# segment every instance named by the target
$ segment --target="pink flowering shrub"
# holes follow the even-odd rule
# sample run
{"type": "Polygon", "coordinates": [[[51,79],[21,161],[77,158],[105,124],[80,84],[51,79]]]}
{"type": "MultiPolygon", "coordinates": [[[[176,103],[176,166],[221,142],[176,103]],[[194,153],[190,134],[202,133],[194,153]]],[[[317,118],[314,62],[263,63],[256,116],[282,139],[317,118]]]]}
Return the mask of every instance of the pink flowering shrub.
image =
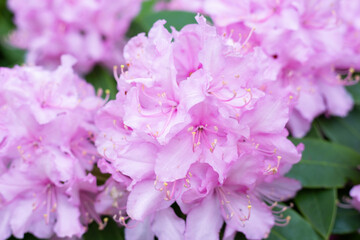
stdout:
{"type": "Polygon", "coordinates": [[[87,172],[93,168],[99,156],[94,145],[94,138],[97,132],[94,123],[94,114],[103,104],[103,100],[95,95],[93,87],[73,73],[72,67],[75,63],[74,59],[65,55],[61,60],[62,64],[54,71],[46,71],[39,67],[28,67],[0,68],[0,77],[1,81],[0,94],[0,158],[0,239],[6,239],[12,234],[18,238],[23,238],[25,232],[29,232],[40,238],[49,238],[53,235],[60,237],[80,237],[85,231],[90,220],[95,219],[102,226],[101,220],[95,211],[94,200],[99,190],[96,184],[96,178],[87,172]]]}
{"type": "Polygon", "coordinates": [[[289,119],[289,109],[292,104],[292,96],[280,91],[271,91],[279,76],[281,65],[257,47],[248,46],[248,40],[236,42],[217,33],[215,28],[207,25],[204,17],[197,17],[198,24],[187,25],[179,32],[174,29],[170,34],[163,26],[165,21],[157,21],[147,36],[140,34],[129,41],[124,50],[127,67],[122,66],[120,78],[116,67],[114,71],[119,91],[116,98],[99,111],[95,121],[100,133],[96,141],[98,151],[104,158],[98,163],[101,170],[112,174],[114,180],[126,186],[129,193],[125,210],[119,207],[116,220],[128,227],[125,231],[127,239],[151,239],[155,235],[160,239],[218,239],[220,229],[226,221],[226,236],[233,236],[238,230],[252,240],[266,237],[274,225],[285,225],[290,218],[281,214],[286,209],[276,203],[293,197],[300,186],[298,181],[283,177],[301,158],[302,145],[296,148],[287,138],[288,133],[285,126],[289,119]],[[177,216],[170,206],[176,202],[180,207],[182,212],[187,215],[186,222],[177,216]]]}
{"type": "Polygon", "coordinates": [[[274,58],[281,67],[279,79],[272,91],[281,91],[293,96],[294,106],[291,111],[288,127],[294,137],[303,137],[308,131],[314,118],[322,114],[332,115],[344,117],[351,109],[353,105],[353,100],[345,90],[343,86],[348,84],[355,67],[359,69],[359,47],[358,28],[359,23],[354,16],[358,14],[359,6],[358,1],[322,0],[281,0],[277,1],[273,0],[266,1],[254,0],[241,1],[231,0],[208,0],[198,1],[195,9],[181,0],[174,0],[160,7],[172,9],[181,9],[200,12],[210,15],[219,31],[229,36],[235,41],[249,36],[248,47],[259,46],[270,57],[274,58]],[[349,75],[344,82],[337,73],[345,73],[349,75]]]}
{"type": "Polygon", "coordinates": [[[43,1],[31,0],[25,3],[20,0],[8,0],[8,7],[14,12],[15,18],[16,30],[10,38],[11,43],[18,47],[26,49],[29,51],[27,55],[27,62],[31,64],[43,65],[55,69],[60,62],[61,55],[66,54],[70,54],[77,58],[78,62],[75,66],[76,70],[83,73],[88,71],[97,63],[104,64],[112,68],[113,65],[123,61],[122,52],[125,40],[125,34],[132,20],[140,10],[141,0],[124,0],[120,1],[102,0],[79,0],[75,1],[69,0],[47,0],[43,1]]]}

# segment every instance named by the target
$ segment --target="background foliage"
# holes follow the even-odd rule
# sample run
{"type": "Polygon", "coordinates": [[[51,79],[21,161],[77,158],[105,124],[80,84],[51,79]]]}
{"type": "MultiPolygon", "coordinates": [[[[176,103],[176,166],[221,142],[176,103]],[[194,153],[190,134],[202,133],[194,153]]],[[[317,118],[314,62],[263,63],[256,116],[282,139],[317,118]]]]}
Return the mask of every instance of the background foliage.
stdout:
{"type": "MultiPolygon", "coordinates": [[[[285,212],[284,216],[291,216],[291,222],[286,227],[274,227],[268,239],[273,240],[296,239],[316,240],[327,239],[341,240],[360,239],[357,232],[360,227],[360,215],[355,209],[342,207],[347,204],[349,191],[352,186],[360,183],[359,167],[360,163],[360,84],[346,88],[354,97],[356,105],[351,113],[346,118],[330,117],[322,116],[315,120],[309,133],[304,139],[292,139],[297,144],[301,142],[305,144],[305,148],[302,161],[289,172],[288,176],[300,180],[303,188],[294,199],[285,204],[295,206],[285,212]]],[[[126,36],[131,37],[141,32],[148,32],[154,22],[161,18],[167,20],[166,26],[169,30],[172,25],[179,31],[185,24],[195,23],[194,13],[176,11],[172,12],[168,11],[154,12],[153,6],[157,0],[152,0],[143,3],[142,9],[138,16],[134,19],[126,36]]],[[[11,67],[24,62],[25,51],[10,47],[6,42],[8,35],[14,27],[12,20],[12,15],[6,8],[6,1],[2,0],[0,4],[0,66],[11,67]]],[[[102,66],[96,66],[86,77],[87,81],[97,88],[110,89],[112,99],[116,96],[116,84],[110,72],[102,66]]],[[[114,221],[110,220],[106,228],[100,231],[95,223],[90,224],[88,232],[82,237],[86,240],[112,239],[117,240],[124,239],[124,232],[114,221]]],[[[246,239],[242,234],[238,234],[235,239],[246,239]]],[[[37,239],[30,235],[26,235],[24,239],[37,239]]]]}

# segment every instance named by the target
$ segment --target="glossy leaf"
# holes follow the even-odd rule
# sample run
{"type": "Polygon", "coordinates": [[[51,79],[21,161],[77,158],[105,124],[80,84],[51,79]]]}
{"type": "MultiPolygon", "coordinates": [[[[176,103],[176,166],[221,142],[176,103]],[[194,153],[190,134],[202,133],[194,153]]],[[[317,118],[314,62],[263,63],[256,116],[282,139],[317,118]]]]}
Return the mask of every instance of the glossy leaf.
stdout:
{"type": "Polygon", "coordinates": [[[116,82],[113,76],[106,68],[98,66],[96,66],[89,74],[85,76],[85,79],[94,86],[96,90],[101,89],[105,90],[103,91],[110,90],[110,97],[111,99],[115,99],[116,93],[117,93],[116,82]]]}
{"type": "MultiPolygon", "coordinates": [[[[23,239],[26,240],[44,240],[42,239],[36,238],[36,237],[29,233],[27,233],[25,234],[23,239]]],[[[8,238],[8,240],[17,240],[18,238],[13,237],[15,236],[10,236],[12,237],[8,238]]]]}
{"type": "Polygon", "coordinates": [[[360,230],[360,212],[355,209],[347,209],[339,207],[337,210],[337,213],[335,223],[333,230],[334,235],[335,234],[346,234],[356,232],[359,228],[360,230]]]}
{"type": "Polygon", "coordinates": [[[316,119],[315,121],[313,121],[311,128],[308,133],[307,132],[306,138],[311,138],[324,139],[324,137],[318,122],[316,119]]]}
{"type": "Polygon", "coordinates": [[[0,40],[0,66],[8,67],[12,67],[15,65],[21,65],[25,60],[25,51],[17,48],[15,48],[6,43],[5,40],[0,40]]]}
{"type": "Polygon", "coordinates": [[[157,20],[162,19],[166,20],[167,22],[165,26],[170,32],[170,26],[174,26],[177,30],[181,30],[185,25],[190,24],[196,23],[195,17],[196,13],[187,12],[181,11],[160,11],[146,16],[143,21],[142,24],[147,31],[148,32],[153,25],[157,20]]]}
{"type": "Polygon", "coordinates": [[[147,31],[143,25],[142,27],[142,22],[144,21],[144,17],[146,17],[146,16],[154,13],[154,11],[153,9],[156,2],[156,0],[147,0],[149,1],[144,1],[142,4],[141,10],[137,16],[132,22],[126,34],[127,37],[129,38],[133,37],[142,32],[146,32],[147,31]]]}
{"type": "Polygon", "coordinates": [[[322,130],[328,138],[334,142],[342,144],[352,148],[360,153],[360,106],[355,106],[354,110],[345,118],[333,117],[329,119],[322,118],[318,119],[322,130]]]}
{"type": "MultiPolygon", "coordinates": [[[[196,23],[196,18],[195,20],[196,13],[191,12],[179,11],[163,11],[153,12],[148,9],[140,14],[139,17],[134,20],[131,25],[131,30],[127,34],[128,37],[134,36],[141,32],[148,32],[156,21],[162,19],[166,20],[165,27],[171,32],[171,26],[180,31],[185,25],[192,24],[196,23]]],[[[211,19],[208,17],[206,17],[209,23],[212,23],[211,19]]]]}
{"type": "Polygon", "coordinates": [[[15,27],[11,20],[12,18],[12,13],[8,10],[6,5],[7,3],[7,1],[0,1],[0,13],[1,11],[0,18],[0,36],[4,36],[8,34],[11,30],[15,28],[15,27]]]}
{"type": "Polygon", "coordinates": [[[110,240],[108,239],[115,240],[121,240],[125,239],[124,236],[124,228],[119,226],[115,221],[110,218],[104,230],[99,230],[97,223],[93,222],[89,227],[88,231],[84,234],[83,239],[84,240],[110,240]]]}
{"type": "Polygon", "coordinates": [[[355,85],[346,87],[348,91],[352,96],[354,100],[355,104],[360,105],[360,83],[358,83],[355,85]]]}
{"type": "Polygon", "coordinates": [[[287,175],[292,178],[298,179],[302,184],[303,187],[308,188],[326,188],[343,187],[349,179],[356,183],[360,183],[360,174],[356,168],[360,163],[360,154],[349,148],[335,143],[332,143],[321,140],[307,138],[309,139],[297,139],[292,141],[296,144],[302,142],[305,144],[305,148],[302,159],[298,164],[294,165],[290,172],[287,175]]]}
{"type": "Polygon", "coordinates": [[[304,216],[320,234],[324,239],[328,239],[333,227],[335,221],[336,213],[336,205],[337,193],[336,189],[306,189],[300,192],[299,192],[295,199],[296,205],[304,216]]]}
{"type": "Polygon", "coordinates": [[[291,209],[288,209],[288,210],[284,212],[284,216],[288,216],[292,217],[288,225],[283,227],[279,226],[276,226],[272,229],[270,234],[267,240],[284,240],[297,239],[316,240],[321,239],[316,233],[315,231],[307,221],[301,217],[298,213],[291,209]]]}

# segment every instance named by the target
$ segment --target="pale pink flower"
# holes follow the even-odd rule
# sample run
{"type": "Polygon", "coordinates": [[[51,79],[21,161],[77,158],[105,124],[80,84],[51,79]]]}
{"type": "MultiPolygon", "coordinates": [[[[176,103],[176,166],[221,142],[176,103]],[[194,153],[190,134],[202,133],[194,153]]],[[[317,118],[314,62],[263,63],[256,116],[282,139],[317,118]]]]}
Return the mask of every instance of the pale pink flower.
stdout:
{"type": "Polygon", "coordinates": [[[49,238],[53,235],[60,237],[80,237],[85,231],[90,220],[94,219],[102,226],[102,222],[95,210],[94,203],[98,190],[96,183],[96,178],[86,171],[91,171],[99,156],[94,145],[95,138],[97,131],[94,125],[94,114],[105,103],[100,97],[96,96],[93,87],[73,73],[72,66],[75,62],[72,57],[63,56],[61,65],[54,71],[46,71],[39,67],[16,67],[12,69],[1,68],[0,73],[2,84],[0,88],[0,111],[3,117],[0,121],[0,157],[1,161],[0,180],[0,212],[1,218],[0,239],[5,239],[12,234],[21,239],[27,231],[40,238],[49,238]]]}
{"type": "Polygon", "coordinates": [[[356,209],[360,211],[360,185],[357,185],[353,187],[350,192],[350,196],[352,197],[351,203],[356,209]]]}
{"type": "MultiPolygon", "coordinates": [[[[310,128],[313,119],[324,113],[342,117],[346,116],[353,106],[353,100],[343,87],[348,81],[340,82],[336,69],[344,70],[358,68],[358,53],[359,49],[358,32],[358,22],[356,17],[351,17],[357,15],[358,4],[354,3],[349,4],[345,1],[334,0],[330,1],[300,0],[293,1],[287,0],[249,0],[245,1],[223,0],[204,0],[201,4],[201,11],[212,18],[220,33],[224,33],[236,42],[245,40],[247,47],[259,46],[266,54],[274,59],[281,67],[281,76],[274,85],[269,87],[268,91],[290,96],[294,109],[291,113],[289,127],[294,137],[303,137],[310,128]]],[[[187,5],[175,0],[167,7],[178,10],[187,9],[187,5]]]]}
{"type": "Polygon", "coordinates": [[[17,29],[10,38],[11,43],[18,47],[26,49],[29,51],[27,55],[27,62],[31,64],[43,65],[48,67],[55,68],[60,62],[61,55],[66,54],[70,54],[77,58],[78,62],[75,67],[77,71],[84,73],[88,72],[95,64],[104,64],[110,67],[123,61],[122,54],[125,38],[125,34],[132,20],[140,10],[141,0],[130,0],[113,2],[108,0],[84,0],[78,1],[64,0],[48,0],[40,2],[31,0],[24,5],[22,1],[16,0],[12,0],[8,2],[9,8],[14,12],[17,29]]]}
{"type": "Polygon", "coordinates": [[[115,217],[119,222],[128,227],[126,234],[131,239],[155,235],[160,239],[165,239],[172,232],[181,239],[185,237],[192,239],[216,238],[224,220],[235,230],[244,232],[250,238],[264,237],[275,223],[283,224],[288,220],[273,217],[271,209],[264,202],[271,203],[292,197],[300,187],[299,182],[281,177],[290,169],[292,165],[300,160],[301,152],[286,138],[288,133],[285,127],[292,102],[287,93],[270,92],[271,86],[275,83],[279,73],[280,66],[260,49],[248,45],[249,39],[235,41],[230,38],[219,35],[214,27],[207,25],[204,17],[197,17],[198,24],[187,25],[179,32],[175,30],[170,34],[163,26],[165,22],[161,20],[155,23],[148,36],[141,34],[130,40],[124,51],[127,66],[121,66],[121,77],[114,68],[119,90],[116,100],[110,102],[97,114],[96,123],[101,132],[96,141],[98,152],[105,158],[99,162],[104,171],[113,174],[113,179],[121,183],[127,182],[122,175],[129,176],[131,182],[126,186],[129,193],[125,214],[115,217]],[[247,208],[248,200],[252,199],[253,217],[244,217],[240,223],[230,217],[233,213],[230,205],[225,209],[221,208],[221,201],[228,195],[230,191],[233,204],[241,204],[235,209],[247,208]],[[176,201],[184,213],[189,213],[185,229],[181,219],[177,218],[169,207],[176,201]],[[203,230],[205,225],[191,229],[199,220],[204,221],[209,220],[212,229],[206,236],[203,230]],[[254,231],[253,222],[265,215],[269,220],[261,223],[261,231],[254,231]],[[203,204],[213,209],[207,212],[200,207],[203,204]],[[169,225],[167,229],[158,227],[165,222],[169,225]],[[271,192],[266,192],[267,187],[276,189],[271,192]],[[128,222],[124,222],[128,218],[132,219],[128,222]]]}

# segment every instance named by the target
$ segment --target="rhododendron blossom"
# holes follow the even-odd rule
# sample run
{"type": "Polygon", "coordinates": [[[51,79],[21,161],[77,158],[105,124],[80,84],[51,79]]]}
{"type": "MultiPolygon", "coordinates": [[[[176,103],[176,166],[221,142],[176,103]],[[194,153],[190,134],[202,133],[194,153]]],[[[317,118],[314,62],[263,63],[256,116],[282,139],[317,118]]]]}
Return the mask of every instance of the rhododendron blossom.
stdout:
{"type": "Polygon", "coordinates": [[[360,211],[360,185],[357,185],[353,187],[350,192],[350,196],[352,197],[351,203],[356,209],[360,211]]]}
{"type": "Polygon", "coordinates": [[[70,54],[77,58],[78,62],[75,66],[76,70],[83,73],[88,71],[97,63],[104,64],[111,67],[115,64],[123,61],[122,54],[122,49],[124,45],[126,33],[131,21],[140,10],[141,0],[124,0],[120,1],[98,0],[80,0],[75,1],[69,0],[53,0],[39,1],[33,0],[29,1],[25,4],[20,0],[8,0],[8,6],[15,14],[15,23],[17,28],[10,38],[11,43],[16,46],[28,50],[27,61],[30,64],[42,65],[53,68],[56,68],[60,61],[61,54],[70,54]]]}
{"type": "Polygon", "coordinates": [[[281,66],[281,72],[276,87],[270,91],[285,91],[293,96],[294,106],[292,110],[288,126],[294,137],[303,137],[310,128],[313,119],[323,113],[344,117],[351,109],[353,105],[353,100],[345,90],[343,86],[349,84],[349,81],[342,81],[336,70],[348,71],[349,76],[353,73],[354,68],[358,68],[358,22],[353,22],[351,16],[357,14],[359,7],[356,1],[324,0],[319,1],[315,0],[271,0],[267,1],[253,0],[244,1],[222,0],[206,0],[199,2],[196,9],[191,8],[186,4],[182,4],[183,1],[174,0],[164,7],[172,9],[181,9],[201,12],[210,15],[219,31],[237,41],[251,32],[251,37],[247,44],[251,46],[259,46],[270,57],[274,58],[281,66]]]}
{"type": "Polygon", "coordinates": [[[72,69],[75,61],[72,57],[63,56],[61,65],[54,71],[46,71],[39,67],[16,67],[12,69],[0,68],[0,112],[2,116],[0,120],[0,159],[2,167],[0,174],[0,239],[6,239],[12,234],[18,238],[23,238],[25,232],[29,232],[40,238],[49,238],[54,235],[61,237],[79,237],[84,233],[89,222],[94,219],[103,227],[103,223],[95,210],[94,201],[99,190],[96,184],[96,178],[86,172],[92,169],[99,156],[94,145],[96,130],[94,123],[94,114],[103,104],[103,100],[94,94],[94,88],[76,75],[72,69]]]}
{"type": "Polygon", "coordinates": [[[126,213],[120,209],[121,216],[114,217],[127,227],[126,233],[127,239],[138,239],[144,231],[163,240],[171,233],[174,239],[217,239],[222,223],[226,221],[229,235],[241,230],[250,239],[265,238],[274,225],[285,225],[290,219],[280,214],[285,209],[276,204],[293,196],[300,187],[299,182],[282,177],[301,157],[302,146],[296,147],[286,138],[288,134],[285,126],[289,119],[289,109],[292,104],[292,96],[281,91],[273,91],[281,65],[264,53],[259,47],[248,47],[249,38],[235,43],[231,38],[218,34],[215,28],[208,25],[203,17],[197,16],[198,24],[187,25],[179,32],[174,29],[171,34],[164,28],[165,20],[156,22],[147,37],[143,33],[131,39],[125,48],[124,55],[127,64],[119,69],[114,67],[114,74],[118,84],[118,93],[115,101],[111,101],[97,114],[96,123],[101,132],[96,140],[98,151],[104,158],[101,162],[103,169],[113,174],[113,180],[127,183],[128,197],[126,213]],[[188,214],[185,225],[169,208],[176,201],[183,213],[188,214]]]}

